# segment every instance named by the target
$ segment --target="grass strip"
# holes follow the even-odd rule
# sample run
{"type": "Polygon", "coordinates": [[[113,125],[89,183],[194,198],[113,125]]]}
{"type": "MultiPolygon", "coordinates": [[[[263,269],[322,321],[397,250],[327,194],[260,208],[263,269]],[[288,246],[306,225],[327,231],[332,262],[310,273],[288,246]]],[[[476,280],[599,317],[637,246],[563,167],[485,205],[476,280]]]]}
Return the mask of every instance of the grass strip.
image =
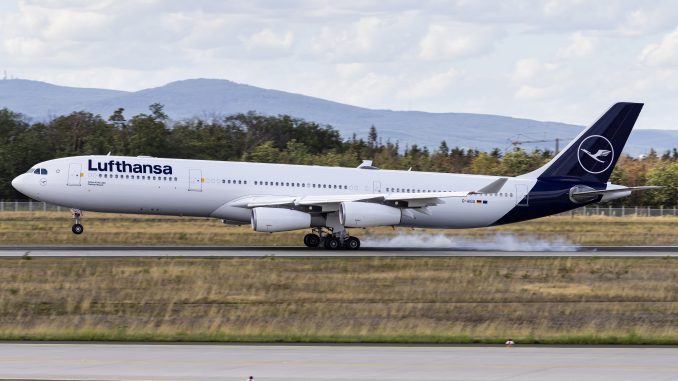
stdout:
{"type": "Polygon", "coordinates": [[[569,344],[678,344],[678,259],[672,258],[509,258],[234,258],[212,259],[176,258],[122,258],[102,259],[70,258],[0,259],[0,340],[161,341],[344,343],[501,343],[509,337],[520,343],[569,344]]]}

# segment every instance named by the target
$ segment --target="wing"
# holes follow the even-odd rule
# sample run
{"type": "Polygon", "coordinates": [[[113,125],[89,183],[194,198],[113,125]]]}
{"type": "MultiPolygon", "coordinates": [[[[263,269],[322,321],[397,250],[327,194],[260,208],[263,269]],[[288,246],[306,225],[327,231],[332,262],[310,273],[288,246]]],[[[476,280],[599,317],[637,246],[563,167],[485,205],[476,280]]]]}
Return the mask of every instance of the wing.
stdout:
{"type": "Polygon", "coordinates": [[[422,208],[443,203],[445,198],[464,197],[474,194],[498,193],[506,182],[508,178],[499,178],[486,186],[476,191],[438,192],[394,193],[376,193],[332,195],[298,196],[246,196],[229,202],[228,206],[245,208],[268,207],[284,207],[297,208],[314,212],[326,212],[339,210],[341,202],[373,202],[408,208],[422,208]]]}

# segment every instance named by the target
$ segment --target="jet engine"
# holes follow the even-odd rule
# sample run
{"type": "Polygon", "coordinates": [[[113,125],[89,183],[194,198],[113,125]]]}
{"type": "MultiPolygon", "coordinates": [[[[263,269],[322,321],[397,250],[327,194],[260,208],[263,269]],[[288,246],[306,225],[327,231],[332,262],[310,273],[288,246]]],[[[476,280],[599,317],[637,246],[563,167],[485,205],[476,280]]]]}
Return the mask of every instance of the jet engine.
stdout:
{"type": "Polygon", "coordinates": [[[311,215],[307,213],[295,210],[280,208],[258,207],[252,209],[251,223],[253,230],[260,232],[276,232],[303,229],[311,227],[311,215]]]}
{"type": "Polygon", "coordinates": [[[362,202],[343,202],[340,207],[340,211],[339,215],[340,223],[346,227],[360,227],[383,226],[395,225],[401,223],[402,213],[399,208],[379,204],[362,202]]]}

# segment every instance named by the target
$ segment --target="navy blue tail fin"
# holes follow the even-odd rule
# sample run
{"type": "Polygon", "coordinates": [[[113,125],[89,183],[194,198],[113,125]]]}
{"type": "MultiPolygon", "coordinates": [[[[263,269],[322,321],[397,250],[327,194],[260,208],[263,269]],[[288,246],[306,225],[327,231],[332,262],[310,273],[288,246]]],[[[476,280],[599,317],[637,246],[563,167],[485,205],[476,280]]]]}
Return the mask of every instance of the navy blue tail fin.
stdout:
{"type": "Polygon", "coordinates": [[[643,106],[641,103],[616,103],[590,127],[573,140],[564,150],[548,163],[534,172],[524,175],[526,177],[536,177],[543,180],[567,180],[585,183],[607,183],[610,176],[643,106]]]}

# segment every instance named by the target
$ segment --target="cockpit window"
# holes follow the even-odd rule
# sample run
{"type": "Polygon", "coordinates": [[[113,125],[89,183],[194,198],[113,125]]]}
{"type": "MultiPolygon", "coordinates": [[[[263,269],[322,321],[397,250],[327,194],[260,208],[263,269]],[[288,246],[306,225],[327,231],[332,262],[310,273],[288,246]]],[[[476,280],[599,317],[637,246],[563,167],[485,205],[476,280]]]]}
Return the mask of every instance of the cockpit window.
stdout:
{"type": "Polygon", "coordinates": [[[47,169],[43,168],[30,168],[27,173],[31,173],[41,175],[47,175],[48,173],[47,169]]]}

